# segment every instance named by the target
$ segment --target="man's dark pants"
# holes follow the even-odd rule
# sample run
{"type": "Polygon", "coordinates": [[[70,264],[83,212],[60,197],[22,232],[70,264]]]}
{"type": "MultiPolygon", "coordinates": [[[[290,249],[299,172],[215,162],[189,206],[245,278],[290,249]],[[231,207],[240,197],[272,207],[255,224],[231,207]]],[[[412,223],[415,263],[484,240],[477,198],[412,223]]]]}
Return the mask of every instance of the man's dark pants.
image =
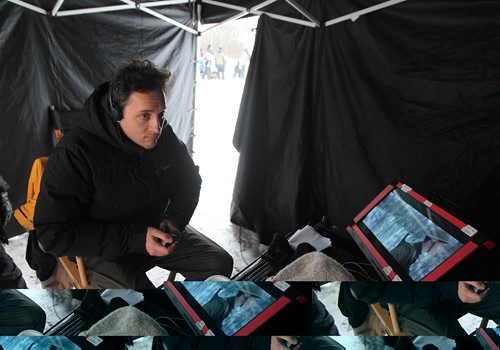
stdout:
{"type": "Polygon", "coordinates": [[[137,255],[126,260],[117,262],[112,259],[100,258],[86,258],[85,262],[92,287],[97,288],[127,288],[146,289],[155,287],[148,279],[145,272],[155,266],[182,274],[188,280],[204,280],[210,276],[218,274],[230,277],[232,272],[233,264],[233,259],[225,250],[207,237],[187,225],[185,232],[172,253],[164,257],[153,257],[145,255],[137,255]]]}
{"type": "Polygon", "coordinates": [[[43,332],[45,326],[46,318],[45,312],[33,301],[19,291],[14,289],[0,289],[0,335],[5,335],[12,336],[17,335],[22,331],[30,329],[43,332]]]}

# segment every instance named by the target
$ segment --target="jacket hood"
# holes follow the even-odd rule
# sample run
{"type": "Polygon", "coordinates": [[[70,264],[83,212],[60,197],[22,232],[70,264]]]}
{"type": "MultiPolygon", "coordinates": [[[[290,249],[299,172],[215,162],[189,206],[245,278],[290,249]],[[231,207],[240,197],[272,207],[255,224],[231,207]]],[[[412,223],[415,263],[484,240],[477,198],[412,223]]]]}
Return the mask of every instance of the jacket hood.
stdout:
{"type": "Polygon", "coordinates": [[[110,110],[109,95],[110,83],[106,82],[97,87],[85,102],[83,116],[80,126],[88,132],[98,137],[104,141],[128,153],[139,155],[145,150],[129,139],[122,131],[117,122],[112,119],[110,110]]]}

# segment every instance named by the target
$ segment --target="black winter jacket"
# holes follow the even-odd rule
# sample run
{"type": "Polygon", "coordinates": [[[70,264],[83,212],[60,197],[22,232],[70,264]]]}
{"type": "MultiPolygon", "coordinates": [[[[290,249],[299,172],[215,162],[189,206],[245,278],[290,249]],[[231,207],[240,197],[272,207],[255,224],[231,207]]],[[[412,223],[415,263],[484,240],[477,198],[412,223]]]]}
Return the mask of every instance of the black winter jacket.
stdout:
{"type": "Polygon", "coordinates": [[[145,236],[148,226],[157,227],[169,200],[168,216],[174,218],[181,229],[188,223],[198,202],[201,183],[199,173],[184,145],[177,137],[169,125],[164,128],[155,148],[146,150],[129,140],[122,132],[117,123],[109,117],[108,83],[97,88],[85,103],[81,122],[66,133],[51,155],[41,180],[40,192],[36,205],[34,222],[40,244],[48,252],[56,256],[75,255],[83,256],[122,257],[132,254],[147,254],[145,247],[145,236]]]}

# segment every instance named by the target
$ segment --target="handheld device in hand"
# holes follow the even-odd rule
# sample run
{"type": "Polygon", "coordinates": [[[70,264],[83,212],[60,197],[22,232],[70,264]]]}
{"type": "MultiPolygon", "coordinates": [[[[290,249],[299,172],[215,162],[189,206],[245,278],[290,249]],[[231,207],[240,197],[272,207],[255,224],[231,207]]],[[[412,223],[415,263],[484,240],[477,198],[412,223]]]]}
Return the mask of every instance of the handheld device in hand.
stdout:
{"type": "Polygon", "coordinates": [[[183,232],[177,231],[173,231],[171,232],[167,232],[165,233],[169,234],[173,241],[170,243],[163,241],[161,241],[162,245],[166,247],[168,247],[175,243],[175,242],[179,241],[180,237],[182,233],[183,232]]]}
{"type": "Polygon", "coordinates": [[[294,337],[297,341],[297,343],[296,344],[292,344],[290,343],[284,339],[280,338],[278,338],[278,342],[282,345],[288,348],[289,349],[295,349],[299,347],[301,342],[301,341],[300,337],[294,337]]]}
{"type": "Polygon", "coordinates": [[[481,294],[486,291],[489,287],[489,282],[487,281],[481,281],[485,287],[483,288],[485,289],[480,289],[474,286],[471,286],[472,291],[477,294],[481,294]]]}

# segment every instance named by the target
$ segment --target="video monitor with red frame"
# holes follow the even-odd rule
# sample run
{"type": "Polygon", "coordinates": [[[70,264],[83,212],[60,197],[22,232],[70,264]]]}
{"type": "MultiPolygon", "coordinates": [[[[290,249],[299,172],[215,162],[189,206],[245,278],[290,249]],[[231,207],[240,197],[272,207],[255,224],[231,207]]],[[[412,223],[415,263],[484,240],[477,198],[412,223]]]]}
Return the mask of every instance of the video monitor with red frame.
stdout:
{"type": "Polygon", "coordinates": [[[433,281],[444,278],[454,269],[472,256],[491,249],[496,245],[471,226],[466,224],[420,195],[410,187],[401,183],[394,185],[389,185],[363,210],[353,219],[354,223],[346,228],[382,279],[394,281],[433,281]]]}
{"type": "Polygon", "coordinates": [[[500,328],[480,328],[476,330],[476,336],[478,340],[485,350],[496,350],[500,349],[500,328]]]}
{"type": "Polygon", "coordinates": [[[272,335],[275,330],[283,332],[291,327],[285,323],[291,319],[290,315],[294,315],[299,318],[293,317],[297,329],[305,329],[304,325],[310,326],[310,295],[294,285],[286,282],[270,282],[232,281],[224,282],[214,281],[206,282],[192,281],[172,282],[164,283],[164,290],[179,312],[190,327],[194,335],[219,336],[272,335]]]}

